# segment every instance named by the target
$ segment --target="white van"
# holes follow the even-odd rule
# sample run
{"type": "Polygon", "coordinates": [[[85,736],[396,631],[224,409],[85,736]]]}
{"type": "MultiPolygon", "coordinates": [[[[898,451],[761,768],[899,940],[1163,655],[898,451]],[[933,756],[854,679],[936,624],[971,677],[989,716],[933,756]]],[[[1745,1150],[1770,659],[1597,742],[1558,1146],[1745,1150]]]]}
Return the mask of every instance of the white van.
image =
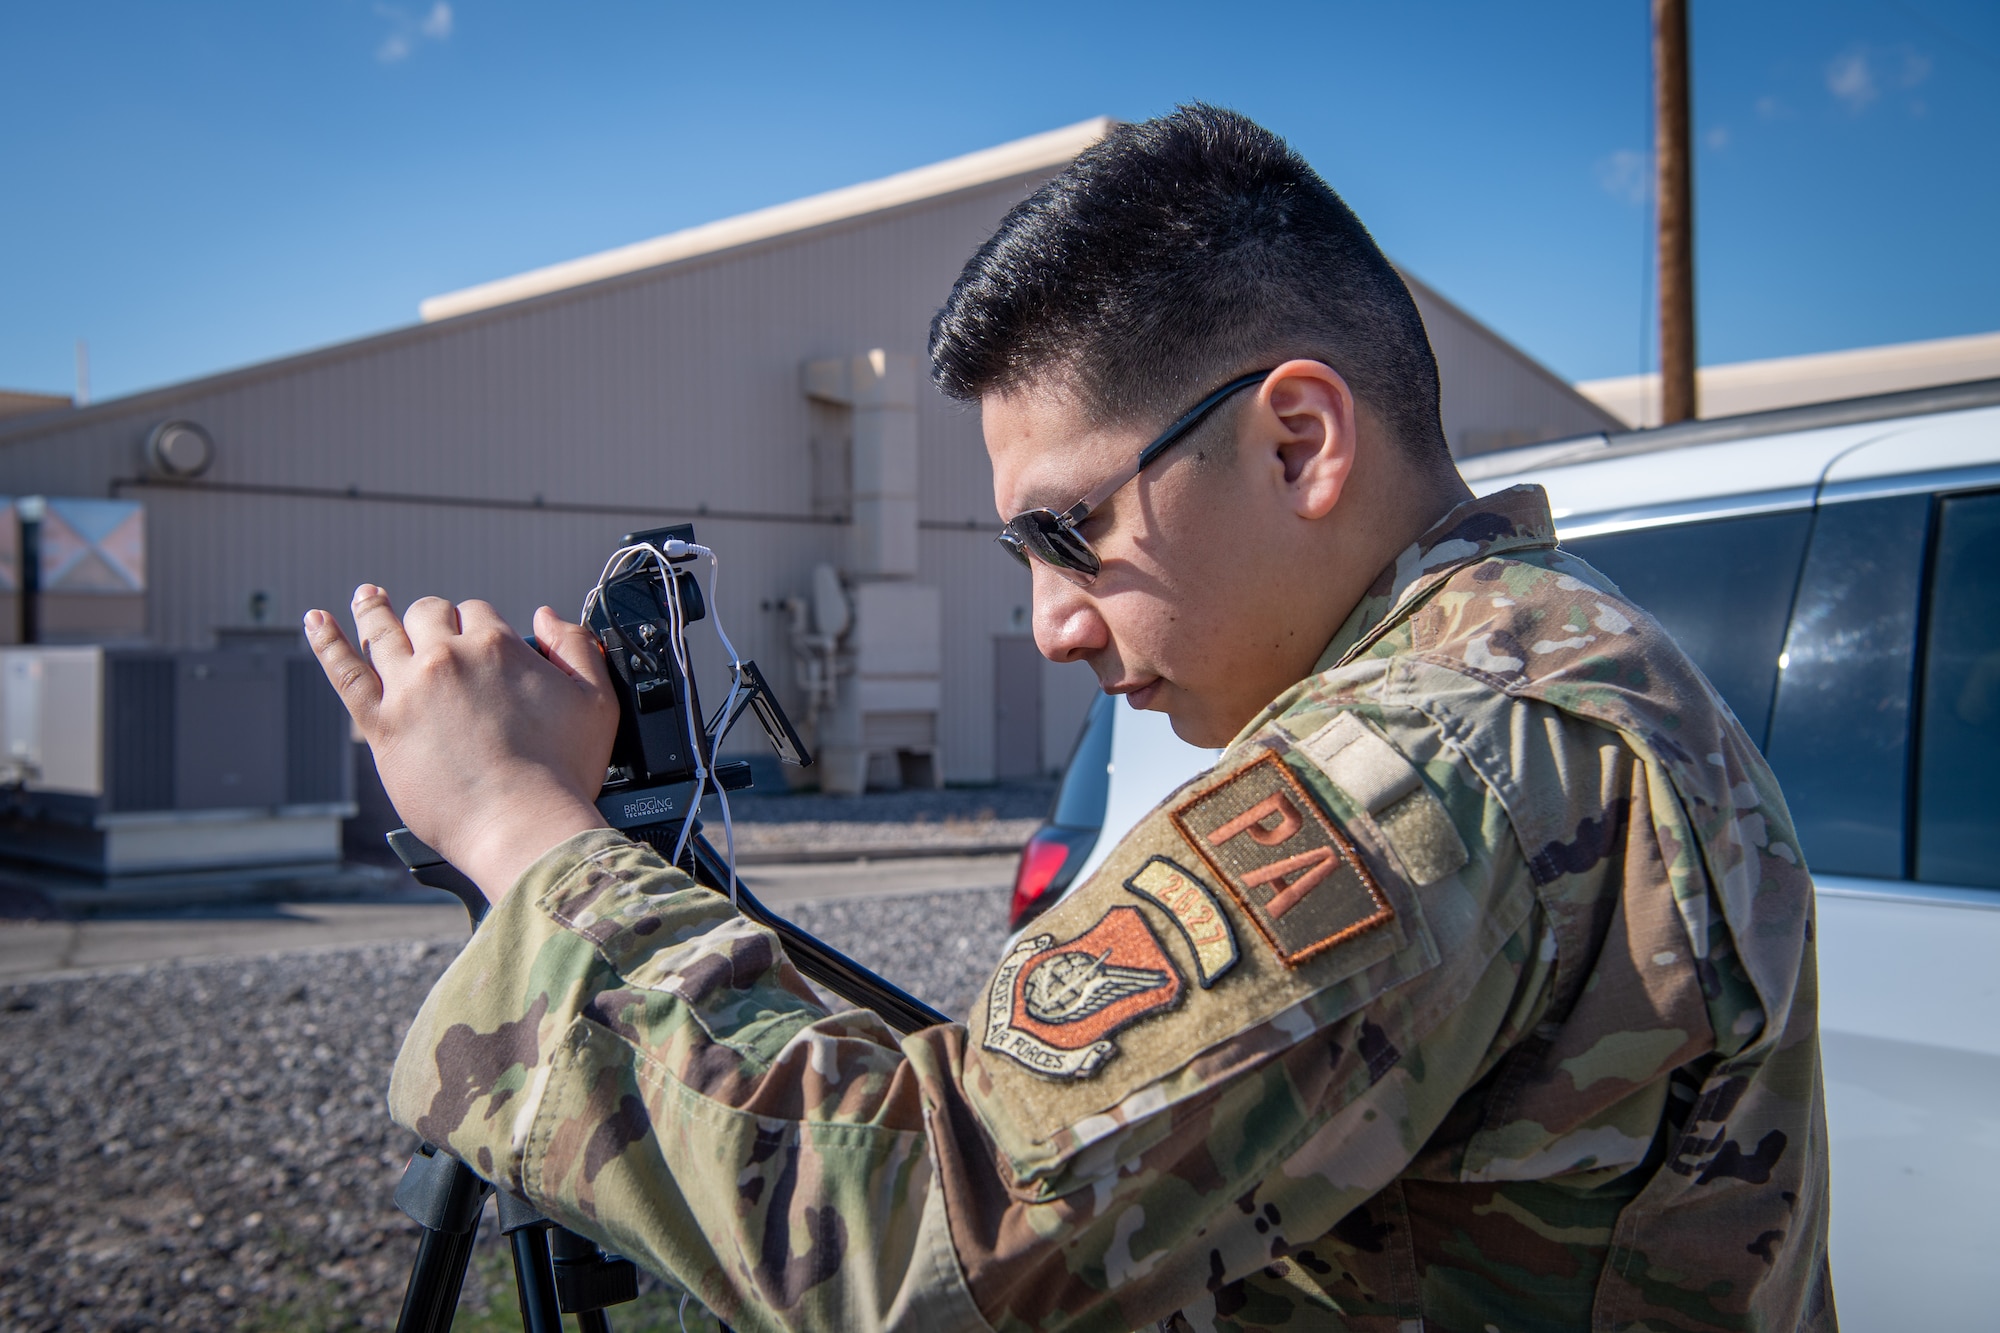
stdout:
{"type": "MultiPolygon", "coordinates": [[[[1597,567],[1664,624],[1713,682],[1780,777],[1817,887],[1822,1039],[1832,1173],[1833,1281],[1846,1330],[2000,1328],[2000,899],[2000,380],[1519,448],[1461,462],[1460,471],[1478,495],[1529,481],[1547,488],[1562,545],[1597,567]]],[[[1129,827],[1217,755],[1178,741],[1162,715],[1129,711],[1106,697],[1093,707],[1051,820],[1024,851],[1013,911],[1017,928],[1086,876],[1129,827]]]]}

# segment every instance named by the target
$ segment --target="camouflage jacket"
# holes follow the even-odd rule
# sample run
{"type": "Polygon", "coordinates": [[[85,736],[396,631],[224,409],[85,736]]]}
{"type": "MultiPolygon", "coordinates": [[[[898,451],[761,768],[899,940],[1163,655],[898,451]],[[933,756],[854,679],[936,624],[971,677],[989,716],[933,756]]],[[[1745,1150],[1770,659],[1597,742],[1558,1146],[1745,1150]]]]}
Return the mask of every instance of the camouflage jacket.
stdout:
{"type": "Polygon", "coordinates": [[[1542,492],[1523,487],[1459,507],[1382,574],[1310,677],[1274,701],[1205,773],[1134,828],[1093,877],[1011,944],[970,1021],[899,1038],[871,1013],[822,1008],[768,933],[616,833],[585,833],[547,854],[489,917],[431,995],[406,1040],[390,1094],[397,1120],[564,1223],[675,1278],[738,1329],[1107,1330],[1832,1330],[1826,1258],[1827,1183],[1809,881],[1770,771],[1711,688],[1654,622],[1556,544],[1542,492]]]}

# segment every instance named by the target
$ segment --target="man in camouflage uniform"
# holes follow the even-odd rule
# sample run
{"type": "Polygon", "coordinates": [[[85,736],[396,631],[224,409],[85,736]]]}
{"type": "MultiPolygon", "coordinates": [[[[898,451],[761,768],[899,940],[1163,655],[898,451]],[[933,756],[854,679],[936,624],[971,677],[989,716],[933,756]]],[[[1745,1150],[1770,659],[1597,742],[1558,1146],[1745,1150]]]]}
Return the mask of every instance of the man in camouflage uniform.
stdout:
{"type": "Polygon", "coordinates": [[[372,666],[317,612],[307,629],[370,739],[399,808],[498,902],[411,1028],[390,1094],[396,1119],[558,1220],[668,1273],[739,1329],[1820,1330],[1833,1328],[1810,886],[1770,771],[1710,687],[1649,616],[1559,549],[1538,488],[1471,500],[1438,454],[1435,371],[1401,284],[1332,192],[1280,143],[1236,116],[1196,107],[1115,135],[1016,211],[969,266],[932,335],[940,384],[982,402],[1002,514],[1051,506],[1008,531],[1035,561],[1036,636],[1050,656],[1090,661],[1107,687],[1168,711],[1189,740],[1229,743],[1217,765],[1144,819],[1091,878],[1011,944],[969,1021],[899,1038],[869,1012],[827,1013],[766,931],[585,812],[608,740],[601,666],[582,631],[539,613],[559,674],[527,652],[483,605],[420,601],[398,622],[380,589],[363,587],[355,611],[372,666]],[[433,795],[446,737],[524,791],[506,819],[452,817],[500,789],[433,795]],[[1164,460],[1134,479],[1130,458],[1189,398],[1219,384],[1164,460]],[[1291,306],[1273,286],[1318,265],[1339,289],[1291,306]],[[1062,527],[1053,506],[1091,495],[1090,518],[1062,527]]]}

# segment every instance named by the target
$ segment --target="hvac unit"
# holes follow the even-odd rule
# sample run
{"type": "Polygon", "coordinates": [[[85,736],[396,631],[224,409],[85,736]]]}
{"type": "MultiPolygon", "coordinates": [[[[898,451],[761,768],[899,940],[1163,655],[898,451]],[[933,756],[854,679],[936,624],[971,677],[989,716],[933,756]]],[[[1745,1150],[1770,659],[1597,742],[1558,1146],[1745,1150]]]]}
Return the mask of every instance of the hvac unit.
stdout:
{"type": "Polygon", "coordinates": [[[8,784],[0,799],[0,855],[102,876],[289,866],[320,867],[339,862],[341,820],[355,813],[347,716],[314,659],[301,652],[261,648],[201,651],[85,646],[0,647],[0,773],[8,784]]]}

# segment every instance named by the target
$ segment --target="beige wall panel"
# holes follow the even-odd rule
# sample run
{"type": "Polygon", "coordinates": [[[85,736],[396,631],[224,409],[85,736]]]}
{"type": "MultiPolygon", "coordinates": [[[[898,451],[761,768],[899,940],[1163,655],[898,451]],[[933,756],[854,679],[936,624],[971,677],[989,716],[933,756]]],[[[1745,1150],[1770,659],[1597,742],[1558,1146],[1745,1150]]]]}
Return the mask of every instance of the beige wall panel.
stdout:
{"type": "Polygon", "coordinates": [[[1547,369],[1431,289],[1405,274],[1405,279],[1422,315],[1440,371],[1442,424],[1453,455],[1462,457],[1497,449],[1617,428],[1615,419],[1547,369]]]}
{"type": "Polygon", "coordinates": [[[947,781],[988,781],[993,777],[993,636],[1028,633],[1029,576],[991,542],[989,532],[926,530],[919,535],[922,569],[947,593],[943,600],[943,713],[939,723],[947,781]]]}
{"type": "MultiPolygon", "coordinates": [[[[515,628],[528,633],[534,608],[546,602],[572,619],[616,540],[629,527],[648,525],[646,517],[511,514],[358,501],[228,496],[186,491],[149,497],[158,561],[153,605],[157,638],[179,644],[205,644],[216,626],[247,624],[250,595],[259,590],[268,594],[271,624],[296,624],[305,610],[318,605],[345,615],[353,585],[366,580],[382,584],[401,607],[420,595],[490,599],[515,628]]],[[[793,574],[828,556],[839,528],[698,519],[697,534],[723,556],[716,601],[738,651],[759,661],[791,707],[795,705],[784,616],[761,605],[803,589],[803,578],[793,574]]],[[[713,693],[724,680],[724,658],[710,623],[704,621],[692,634],[698,678],[713,693]]],[[[763,745],[752,730],[732,750],[763,745]]]]}

